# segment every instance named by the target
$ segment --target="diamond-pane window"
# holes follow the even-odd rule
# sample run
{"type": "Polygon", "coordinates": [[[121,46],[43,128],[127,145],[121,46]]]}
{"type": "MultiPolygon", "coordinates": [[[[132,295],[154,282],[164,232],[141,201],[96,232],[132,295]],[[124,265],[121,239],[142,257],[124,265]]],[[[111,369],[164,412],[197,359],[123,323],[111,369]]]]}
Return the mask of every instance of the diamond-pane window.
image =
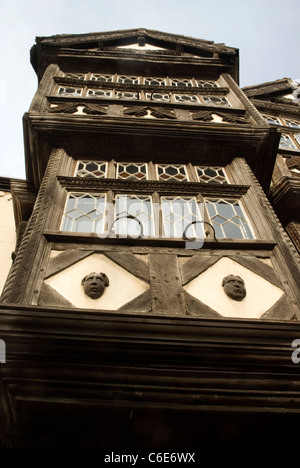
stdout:
{"type": "Polygon", "coordinates": [[[179,196],[175,197],[165,196],[161,198],[162,223],[163,225],[163,237],[170,238],[182,238],[185,232],[189,238],[195,237],[196,238],[203,238],[203,228],[201,212],[200,213],[199,205],[195,197],[185,197],[179,196]]]}
{"type": "Polygon", "coordinates": [[[214,228],[217,239],[218,238],[247,239],[253,239],[254,237],[248,220],[247,220],[239,201],[235,200],[221,199],[206,199],[205,203],[210,219],[211,224],[214,228]]]}
{"type": "Polygon", "coordinates": [[[98,162],[99,161],[78,161],[77,166],[75,172],[75,176],[87,178],[104,178],[106,175],[107,167],[107,163],[102,161],[98,162]]]}
{"type": "Polygon", "coordinates": [[[228,180],[227,180],[224,168],[220,167],[204,167],[196,166],[196,170],[198,178],[200,182],[211,183],[228,184],[228,180]]]}
{"type": "Polygon", "coordinates": [[[199,101],[196,95],[184,94],[174,94],[174,97],[177,102],[186,103],[199,103],[199,101]]]}
{"type": "Polygon", "coordinates": [[[105,224],[105,194],[72,193],[69,193],[63,216],[61,229],[65,231],[95,233],[103,233],[105,224]]]}
{"type": "Polygon", "coordinates": [[[282,125],[282,123],[279,119],[279,118],[272,116],[268,115],[265,115],[264,117],[269,125],[282,125]]]}
{"type": "Polygon", "coordinates": [[[120,237],[131,237],[135,238],[140,237],[154,237],[155,235],[153,209],[151,196],[135,195],[117,195],[115,205],[115,220],[113,224],[113,233],[120,237]]]}
{"type": "Polygon", "coordinates": [[[57,94],[61,96],[80,96],[82,92],[82,90],[81,88],[69,87],[64,87],[60,86],[58,90],[57,94]]]}
{"type": "Polygon", "coordinates": [[[293,128],[300,129],[300,122],[297,122],[285,119],[285,121],[286,125],[293,128]]]}
{"type": "Polygon", "coordinates": [[[228,101],[225,97],[215,96],[203,96],[203,99],[206,104],[216,106],[230,106],[230,105],[228,101]]]}
{"type": "Polygon", "coordinates": [[[147,100],[162,101],[169,102],[170,97],[169,94],[167,94],[156,92],[152,92],[154,93],[146,93],[146,98],[147,100]]]}
{"type": "Polygon", "coordinates": [[[97,89],[88,89],[87,96],[93,96],[103,98],[111,98],[112,96],[112,92],[111,90],[97,89]]]}
{"type": "Polygon", "coordinates": [[[158,86],[164,86],[165,84],[165,78],[155,77],[145,77],[145,85],[158,86]]]}
{"type": "Polygon", "coordinates": [[[117,83],[130,84],[138,84],[139,82],[139,77],[135,76],[133,76],[119,75],[117,81],[119,82],[117,83]]]}
{"type": "Polygon", "coordinates": [[[209,81],[197,80],[197,85],[200,87],[209,87],[207,88],[217,87],[218,85],[213,81],[209,81]]]}
{"type": "Polygon", "coordinates": [[[188,176],[186,171],[186,167],[183,165],[169,165],[157,164],[156,167],[157,171],[158,179],[168,181],[172,180],[179,181],[188,181],[188,176]]]}
{"type": "Polygon", "coordinates": [[[107,82],[112,82],[113,80],[113,79],[112,75],[108,75],[98,74],[94,73],[93,75],[92,73],[91,79],[92,81],[107,82]]]}
{"type": "Polygon", "coordinates": [[[77,73],[66,73],[66,75],[64,75],[68,78],[78,79],[83,80],[85,79],[85,74],[77,73]]]}
{"type": "Polygon", "coordinates": [[[116,93],[117,98],[124,99],[139,99],[139,93],[135,92],[127,91],[120,92],[122,91],[116,93]]]}
{"type": "Polygon", "coordinates": [[[298,147],[296,145],[290,136],[286,134],[282,134],[280,140],[280,147],[283,148],[290,149],[294,149],[298,147]]]}
{"type": "Polygon", "coordinates": [[[117,166],[117,178],[121,179],[140,180],[146,180],[147,178],[147,164],[145,163],[118,163],[117,166]]]}
{"type": "Polygon", "coordinates": [[[174,78],[172,79],[171,80],[171,84],[172,86],[181,87],[192,87],[192,83],[191,79],[184,79],[174,78]]]}

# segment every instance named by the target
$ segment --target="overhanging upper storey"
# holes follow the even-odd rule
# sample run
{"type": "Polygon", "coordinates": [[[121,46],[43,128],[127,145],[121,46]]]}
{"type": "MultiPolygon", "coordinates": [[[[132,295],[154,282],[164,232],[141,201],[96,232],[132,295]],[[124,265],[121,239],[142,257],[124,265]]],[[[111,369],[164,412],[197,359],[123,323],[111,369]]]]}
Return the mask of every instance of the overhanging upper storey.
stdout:
{"type": "Polygon", "coordinates": [[[255,107],[238,87],[239,54],[237,49],[205,40],[144,29],[133,29],[121,31],[72,35],[61,35],[37,38],[31,52],[31,61],[39,78],[39,86],[28,113],[24,117],[26,168],[28,178],[38,190],[53,147],[60,147],[77,159],[86,159],[87,154],[95,160],[105,153],[106,157],[117,159],[154,160],[158,158],[178,163],[187,162],[194,164],[224,165],[236,158],[245,158],[265,191],[269,188],[279,137],[275,129],[270,128],[255,107]]]}
{"type": "Polygon", "coordinates": [[[81,66],[90,68],[92,64],[94,69],[100,58],[102,67],[105,62],[111,66],[114,62],[117,73],[120,68],[124,74],[125,68],[129,74],[133,65],[135,73],[139,65],[143,71],[147,70],[147,61],[153,72],[157,63],[157,70],[163,72],[165,68],[169,70],[171,61],[177,73],[185,73],[187,68],[191,69],[196,66],[198,70],[202,66],[210,65],[211,73],[220,73],[220,69],[230,74],[238,84],[239,78],[239,49],[205,40],[152,30],[139,28],[135,29],[107,32],[72,35],[67,34],[36,38],[36,43],[31,50],[31,62],[40,80],[49,64],[55,62],[60,66],[63,62],[65,67],[71,67],[80,58],[81,66]],[[133,58],[135,63],[131,65],[133,58]]]}

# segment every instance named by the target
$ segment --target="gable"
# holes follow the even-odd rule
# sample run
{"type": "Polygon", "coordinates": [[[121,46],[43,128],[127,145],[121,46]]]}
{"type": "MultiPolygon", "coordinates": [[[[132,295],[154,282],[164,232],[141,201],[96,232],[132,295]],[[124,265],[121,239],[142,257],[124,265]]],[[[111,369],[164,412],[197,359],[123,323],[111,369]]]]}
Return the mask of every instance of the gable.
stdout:
{"type": "Polygon", "coordinates": [[[59,48],[87,50],[116,50],[120,52],[130,50],[138,52],[146,52],[172,53],[203,57],[215,57],[220,54],[233,56],[238,55],[238,49],[228,47],[224,44],[216,44],[212,41],[197,39],[181,35],[172,34],[139,28],[137,29],[98,33],[94,33],[74,35],[58,35],[47,37],[40,37],[36,38],[36,42],[43,47],[49,46],[59,48]]]}

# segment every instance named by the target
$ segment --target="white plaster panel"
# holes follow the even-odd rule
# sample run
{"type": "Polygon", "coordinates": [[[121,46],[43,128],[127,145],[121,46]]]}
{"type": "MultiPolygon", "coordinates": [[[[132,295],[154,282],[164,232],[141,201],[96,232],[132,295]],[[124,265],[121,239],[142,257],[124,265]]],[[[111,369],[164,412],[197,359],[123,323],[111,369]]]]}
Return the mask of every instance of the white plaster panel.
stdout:
{"type": "Polygon", "coordinates": [[[58,250],[51,250],[50,257],[51,259],[56,257],[62,253],[62,251],[58,250]]]}
{"type": "Polygon", "coordinates": [[[183,287],[186,291],[217,312],[225,317],[240,318],[260,318],[262,314],[271,308],[283,294],[283,290],[231,259],[227,257],[223,257],[204,272],[183,287]],[[224,291],[222,285],[222,281],[224,277],[231,274],[241,276],[245,283],[247,295],[240,303],[228,297],[224,291]]]}
{"type": "Polygon", "coordinates": [[[101,254],[93,254],[49,278],[45,282],[63,296],[76,307],[83,308],[96,309],[115,310],[124,305],[147,290],[149,285],[136,277],[103,255],[101,254]],[[109,285],[99,299],[94,300],[88,297],[84,292],[81,283],[83,277],[92,272],[105,273],[109,279],[109,285]]]}
{"type": "Polygon", "coordinates": [[[218,123],[223,122],[223,118],[220,116],[216,114],[212,114],[213,120],[213,122],[218,123]]]}
{"type": "Polygon", "coordinates": [[[258,259],[267,265],[273,268],[275,267],[273,265],[271,259],[267,258],[260,258],[258,259]]]}

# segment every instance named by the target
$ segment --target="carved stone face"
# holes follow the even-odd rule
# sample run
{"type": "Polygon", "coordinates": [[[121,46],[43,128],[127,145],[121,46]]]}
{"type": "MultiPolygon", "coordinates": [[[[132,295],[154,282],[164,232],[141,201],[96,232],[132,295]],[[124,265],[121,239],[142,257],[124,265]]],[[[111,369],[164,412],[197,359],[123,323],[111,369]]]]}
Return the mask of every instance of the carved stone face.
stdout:
{"type": "Polygon", "coordinates": [[[89,296],[92,299],[97,299],[101,297],[103,293],[105,288],[109,285],[109,280],[107,276],[103,273],[97,273],[93,272],[83,278],[81,283],[83,286],[85,294],[89,296]]]}
{"type": "Polygon", "coordinates": [[[245,298],[246,294],[246,290],[244,281],[238,276],[230,275],[224,278],[222,282],[222,285],[227,296],[234,300],[238,301],[242,301],[245,298]]]}

